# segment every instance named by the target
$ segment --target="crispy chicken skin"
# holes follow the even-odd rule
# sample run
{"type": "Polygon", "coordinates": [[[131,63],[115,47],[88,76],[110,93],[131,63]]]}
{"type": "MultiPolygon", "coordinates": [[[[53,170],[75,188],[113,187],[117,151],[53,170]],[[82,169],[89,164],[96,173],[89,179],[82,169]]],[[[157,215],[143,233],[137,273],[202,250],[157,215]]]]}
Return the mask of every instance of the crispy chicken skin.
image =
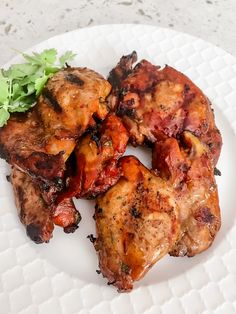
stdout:
{"type": "Polygon", "coordinates": [[[114,114],[110,114],[106,118],[98,131],[84,137],[75,149],[76,165],[76,169],[75,174],[68,178],[68,186],[66,191],[59,196],[59,200],[65,196],[70,197],[74,196],[79,197],[85,197],[89,198],[94,197],[100,193],[104,192],[111,186],[117,182],[121,174],[117,164],[118,159],[122,156],[126,148],[128,140],[128,134],[119,117],[115,116],[114,114]]]}
{"type": "Polygon", "coordinates": [[[107,81],[99,74],[87,68],[68,67],[58,72],[49,79],[34,107],[26,113],[12,114],[6,126],[0,128],[0,156],[12,165],[11,181],[19,216],[28,236],[36,243],[50,242],[55,225],[62,227],[66,233],[74,232],[78,227],[81,217],[73,202],[72,197],[92,199],[96,197],[95,216],[97,237],[93,242],[99,258],[99,265],[102,275],[122,293],[132,290],[134,282],[140,280],[156,262],[167,254],[174,256],[193,256],[207,249],[212,243],[221,225],[221,220],[217,188],[214,176],[214,170],[220,154],[222,143],[221,135],[215,124],[213,111],[209,100],[191,80],[181,73],[168,65],[162,68],[144,60],[133,66],[138,59],[135,51],[129,55],[122,57],[116,67],[111,70],[107,81]],[[129,141],[134,146],[146,144],[152,147],[152,170],[147,169],[135,156],[122,157],[129,141]]]}
{"type": "Polygon", "coordinates": [[[36,244],[41,243],[48,242],[52,236],[54,225],[55,224],[63,227],[65,232],[67,233],[75,231],[81,218],[73,203],[72,199],[66,199],[56,206],[54,203],[48,204],[42,194],[42,192],[38,184],[27,174],[14,167],[13,167],[10,179],[12,184],[14,193],[16,206],[18,210],[19,217],[23,225],[26,226],[26,233],[36,244]]]}
{"type": "Polygon", "coordinates": [[[0,156],[5,159],[12,165],[14,165],[33,176],[54,183],[62,179],[65,168],[65,162],[73,150],[76,144],[76,140],[85,132],[87,128],[95,125],[94,117],[104,119],[108,112],[105,97],[110,93],[110,84],[97,73],[86,68],[67,68],[56,73],[48,82],[43,92],[34,108],[30,111],[26,113],[12,115],[6,126],[0,129],[0,156]]]}
{"type": "MultiPolygon", "coordinates": [[[[94,116],[102,120],[107,116],[108,110],[106,102],[106,98],[110,91],[111,87],[109,83],[99,74],[87,68],[71,68],[69,67],[57,73],[49,80],[38,101],[36,109],[41,118],[46,131],[57,138],[78,138],[84,133],[89,126],[95,125],[94,116]]],[[[48,150],[52,149],[54,151],[53,147],[48,147],[48,150]]]]}
{"type": "Polygon", "coordinates": [[[47,205],[42,197],[39,187],[33,183],[32,179],[26,174],[14,167],[12,170],[11,179],[12,184],[15,197],[15,201],[18,211],[19,217],[23,225],[25,225],[27,234],[35,243],[39,243],[48,242],[52,236],[52,234],[54,227],[52,215],[47,205]]]}
{"type": "Polygon", "coordinates": [[[9,163],[30,174],[31,176],[38,177],[56,184],[60,181],[63,175],[64,163],[62,152],[59,152],[55,155],[50,155],[46,153],[45,146],[45,134],[42,125],[37,116],[35,110],[31,110],[30,112],[12,115],[7,124],[7,125],[0,129],[0,156],[6,160],[9,163]]]}
{"type": "MultiPolygon", "coordinates": [[[[170,66],[166,66],[162,69],[158,66],[154,66],[150,62],[143,60],[135,66],[133,70],[131,71],[129,62],[127,71],[120,67],[121,60],[117,66],[110,73],[108,80],[113,84],[114,78],[114,73],[123,71],[124,75],[119,75],[121,82],[115,84],[113,95],[111,98],[111,107],[115,109],[117,113],[122,119],[130,134],[131,143],[135,145],[142,145],[146,139],[150,142],[155,142],[165,135],[169,137],[176,137],[185,130],[190,131],[202,140],[201,141],[209,146],[212,158],[215,165],[220,153],[222,142],[220,134],[214,122],[214,115],[211,108],[211,103],[198,87],[188,78],[184,75],[170,66]]],[[[131,55],[122,58],[133,60],[131,55]]]]}
{"type": "Polygon", "coordinates": [[[190,132],[185,131],[179,144],[177,140],[173,138],[167,139],[161,142],[155,144],[153,155],[153,167],[164,180],[168,180],[173,186],[177,192],[177,198],[176,200],[179,205],[180,211],[180,220],[181,228],[180,237],[170,252],[170,255],[177,256],[193,256],[207,249],[212,243],[221,225],[221,221],[219,204],[217,188],[214,176],[214,167],[211,160],[207,157],[209,148],[190,132]]]}
{"type": "Polygon", "coordinates": [[[119,62],[116,66],[116,67],[111,70],[109,74],[108,80],[109,82],[112,86],[112,90],[113,92],[115,91],[119,92],[119,90],[121,87],[121,83],[128,75],[132,73],[133,68],[133,64],[137,61],[137,54],[134,50],[131,54],[124,56],[122,56],[119,62]]]}
{"type": "Polygon", "coordinates": [[[133,282],[142,278],[152,265],[169,252],[179,237],[179,209],[173,193],[172,186],[162,179],[158,177],[146,168],[133,156],[127,157],[122,157],[119,162],[123,174],[119,181],[103,195],[99,196],[96,201],[95,219],[96,221],[97,237],[95,245],[99,258],[99,266],[103,275],[107,278],[110,284],[114,284],[120,292],[132,290],[133,282]]]}
{"type": "Polygon", "coordinates": [[[80,217],[70,197],[65,197],[56,203],[54,201],[63,189],[65,184],[66,161],[74,149],[77,141],[86,130],[96,125],[95,118],[103,120],[108,113],[108,107],[105,99],[111,88],[110,84],[99,74],[87,68],[67,68],[56,73],[47,83],[36,105],[29,112],[12,115],[6,126],[0,129],[0,156],[13,166],[12,182],[15,193],[15,197],[21,221],[26,227],[27,233],[35,243],[47,242],[51,239],[54,223],[64,228],[65,232],[73,232],[77,227],[80,217]]]}

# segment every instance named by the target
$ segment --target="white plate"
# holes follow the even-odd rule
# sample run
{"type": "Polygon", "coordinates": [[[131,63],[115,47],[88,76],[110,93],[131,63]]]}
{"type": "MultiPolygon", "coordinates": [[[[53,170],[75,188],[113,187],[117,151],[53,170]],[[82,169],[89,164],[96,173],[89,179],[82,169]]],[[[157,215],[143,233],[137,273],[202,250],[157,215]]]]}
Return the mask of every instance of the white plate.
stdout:
{"type": "MultiPolygon", "coordinates": [[[[217,124],[222,133],[224,144],[218,167],[222,172],[222,177],[217,178],[222,212],[222,227],[215,241],[209,250],[193,258],[175,258],[167,256],[154,266],[144,279],[137,283],[130,294],[118,294],[114,288],[106,285],[106,280],[96,274],[97,258],[92,245],[86,237],[89,233],[94,233],[94,222],[92,218],[94,211],[92,202],[84,201],[76,202],[82,214],[82,221],[77,232],[71,235],[64,234],[60,228],[56,229],[53,238],[48,245],[35,245],[26,237],[24,228],[18,221],[10,184],[5,180],[5,175],[9,173],[9,167],[1,160],[0,190],[0,313],[42,313],[46,314],[75,313],[115,313],[119,314],[152,313],[235,313],[236,305],[236,229],[234,225],[236,213],[235,171],[236,155],[236,59],[222,50],[204,41],[185,34],[150,26],[138,25],[106,25],[78,30],[52,38],[30,49],[40,51],[47,48],[55,47],[60,53],[68,49],[78,53],[74,65],[91,67],[106,76],[122,55],[137,50],[139,59],[145,58],[159,65],[169,64],[188,75],[208,96],[214,104],[217,124]]],[[[131,149],[139,154],[141,160],[147,164],[150,160],[150,155],[142,151],[131,149]]],[[[12,62],[20,61],[20,58],[15,58],[12,62]]]]}

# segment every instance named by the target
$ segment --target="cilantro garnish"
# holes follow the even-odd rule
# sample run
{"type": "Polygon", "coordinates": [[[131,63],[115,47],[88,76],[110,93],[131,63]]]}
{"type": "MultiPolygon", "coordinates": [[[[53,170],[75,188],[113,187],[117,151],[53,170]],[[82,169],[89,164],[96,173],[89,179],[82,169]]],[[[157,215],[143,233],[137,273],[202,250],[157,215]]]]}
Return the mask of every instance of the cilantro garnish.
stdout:
{"type": "Polygon", "coordinates": [[[16,112],[24,112],[31,108],[35,103],[48,79],[55,73],[65,66],[66,63],[74,59],[75,55],[72,51],[68,51],[58,58],[56,49],[48,49],[40,53],[33,52],[32,55],[22,54],[26,62],[22,64],[13,64],[8,70],[0,69],[0,127],[4,126],[9,118],[11,113],[16,112]]]}

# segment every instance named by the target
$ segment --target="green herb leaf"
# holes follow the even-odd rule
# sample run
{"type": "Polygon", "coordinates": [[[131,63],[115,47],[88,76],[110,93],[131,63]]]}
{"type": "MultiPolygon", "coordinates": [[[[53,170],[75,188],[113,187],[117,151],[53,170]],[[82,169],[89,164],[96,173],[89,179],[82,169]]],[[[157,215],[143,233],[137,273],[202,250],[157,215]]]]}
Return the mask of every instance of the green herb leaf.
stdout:
{"type": "Polygon", "coordinates": [[[0,127],[4,126],[6,123],[10,116],[9,112],[4,108],[0,108],[0,127]]]}
{"type": "Polygon", "coordinates": [[[59,59],[59,61],[62,68],[65,64],[67,62],[71,61],[75,58],[76,54],[71,51],[66,51],[59,59]]]}
{"type": "Polygon", "coordinates": [[[28,76],[33,75],[36,70],[37,70],[37,66],[36,66],[29,64],[14,64],[16,65],[12,65],[7,71],[4,71],[4,76],[8,77],[10,79],[20,79],[26,76],[28,76]]]}
{"type": "Polygon", "coordinates": [[[36,96],[39,96],[41,93],[43,89],[43,88],[47,81],[50,75],[43,74],[45,75],[41,77],[40,77],[35,80],[35,84],[34,87],[35,85],[36,96]]]}
{"type": "Polygon", "coordinates": [[[2,71],[0,71],[0,104],[4,105],[5,103],[5,106],[8,102],[9,90],[9,86],[7,78],[4,77],[2,73],[2,71]]]}
{"type": "Polygon", "coordinates": [[[42,63],[47,64],[53,65],[56,61],[57,56],[57,52],[56,49],[46,49],[48,50],[44,50],[41,54],[36,54],[34,55],[38,55],[38,56],[42,63]]]}
{"type": "Polygon", "coordinates": [[[33,55],[31,55],[23,54],[23,56],[30,64],[35,65],[51,65],[55,63],[56,61],[57,56],[57,52],[56,49],[47,49],[40,53],[41,54],[33,52],[33,55]]]}
{"type": "Polygon", "coordinates": [[[0,127],[4,126],[9,118],[11,113],[16,112],[24,112],[31,108],[36,102],[37,98],[41,93],[48,79],[55,73],[65,66],[65,63],[72,60],[76,55],[70,51],[65,52],[57,62],[57,53],[56,49],[47,49],[40,53],[33,52],[32,55],[22,54],[26,62],[22,64],[15,64],[6,70],[0,69],[0,127]]]}

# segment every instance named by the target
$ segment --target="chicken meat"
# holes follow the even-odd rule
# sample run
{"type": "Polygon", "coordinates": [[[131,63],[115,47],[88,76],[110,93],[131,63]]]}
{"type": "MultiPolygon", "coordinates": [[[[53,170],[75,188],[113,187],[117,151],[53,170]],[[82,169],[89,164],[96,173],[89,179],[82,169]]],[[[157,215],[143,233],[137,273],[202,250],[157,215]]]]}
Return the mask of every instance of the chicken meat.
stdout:
{"type": "Polygon", "coordinates": [[[26,113],[20,113],[12,115],[6,126],[0,128],[0,156],[9,163],[28,173],[32,176],[51,183],[60,185],[64,174],[65,166],[65,162],[68,158],[74,149],[76,142],[87,129],[96,125],[95,118],[103,120],[109,111],[105,99],[110,91],[110,84],[101,76],[97,73],[87,68],[66,68],[55,74],[48,82],[45,87],[34,108],[26,113]]]}
{"type": "Polygon", "coordinates": [[[67,160],[73,151],[77,142],[87,130],[96,127],[97,121],[104,120],[109,111],[106,101],[106,96],[110,93],[111,86],[101,75],[87,68],[73,68],[69,67],[56,73],[47,83],[34,107],[26,113],[12,114],[6,126],[0,128],[0,156],[13,166],[13,172],[11,176],[16,203],[21,221],[26,227],[27,233],[35,243],[47,242],[51,239],[54,223],[64,228],[65,232],[73,232],[77,227],[80,217],[70,197],[65,197],[59,201],[55,202],[58,196],[65,189],[67,160]]]}
{"type": "Polygon", "coordinates": [[[177,137],[184,131],[190,131],[209,147],[209,152],[215,165],[221,150],[222,142],[221,135],[215,124],[213,111],[209,100],[197,86],[188,78],[183,74],[169,66],[165,66],[162,70],[160,66],[154,66],[150,62],[143,60],[137,64],[133,69],[131,65],[133,61],[136,61],[136,55],[133,51],[132,55],[122,57],[119,63],[110,73],[108,80],[114,87],[113,92],[110,98],[110,106],[122,119],[129,132],[132,145],[141,145],[146,141],[153,143],[157,141],[164,136],[173,137],[177,137]]]}
{"type": "Polygon", "coordinates": [[[10,182],[12,183],[15,199],[16,206],[18,210],[19,217],[22,223],[26,228],[27,235],[36,243],[42,243],[47,242],[51,239],[55,224],[63,227],[65,232],[73,232],[76,228],[81,219],[79,212],[76,209],[73,203],[72,199],[66,199],[56,206],[54,203],[48,204],[43,196],[39,186],[29,175],[14,167],[13,168],[10,178],[10,182]]]}
{"type": "Polygon", "coordinates": [[[177,200],[180,210],[180,222],[181,228],[180,237],[171,250],[169,255],[178,256],[193,256],[207,249],[212,243],[216,235],[220,228],[221,220],[217,187],[214,175],[214,166],[212,162],[208,157],[208,153],[209,147],[203,143],[195,136],[191,132],[185,131],[182,136],[180,142],[173,138],[169,138],[161,142],[156,143],[153,152],[153,167],[162,178],[169,181],[173,186],[177,194],[177,200]]]}
{"type": "Polygon", "coordinates": [[[154,263],[171,251],[174,245],[179,238],[180,229],[179,218],[179,209],[173,189],[171,184],[158,177],[144,166],[134,156],[127,156],[120,159],[119,163],[122,171],[122,175],[118,182],[105,193],[97,198],[96,203],[95,218],[96,222],[97,238],[95,242],[95,248],[98,253],[100,269],[103,275],[108,279],[109,283],[115,285],[119,291],[128,291],[132,289],[133,282],[141,279],[154,263]]]}
{"type": "Polygon", "coordinates": [[[117,166],[118,159],[124,154],[128,141],[128,133],[119,117],[113,114],[109,114],[98,129],[97,131],[87,135],[80,141],[75,149],[76,168],[72,174],[67,180],[67,187],[64,192],[59,195],[60,200],[65,197],[70,197],[74,196],[78,198],[84,197],[93,198],[97,195],[106,191],[111,186],[117,182],[121,174],[120,170],[117,166]]]}

